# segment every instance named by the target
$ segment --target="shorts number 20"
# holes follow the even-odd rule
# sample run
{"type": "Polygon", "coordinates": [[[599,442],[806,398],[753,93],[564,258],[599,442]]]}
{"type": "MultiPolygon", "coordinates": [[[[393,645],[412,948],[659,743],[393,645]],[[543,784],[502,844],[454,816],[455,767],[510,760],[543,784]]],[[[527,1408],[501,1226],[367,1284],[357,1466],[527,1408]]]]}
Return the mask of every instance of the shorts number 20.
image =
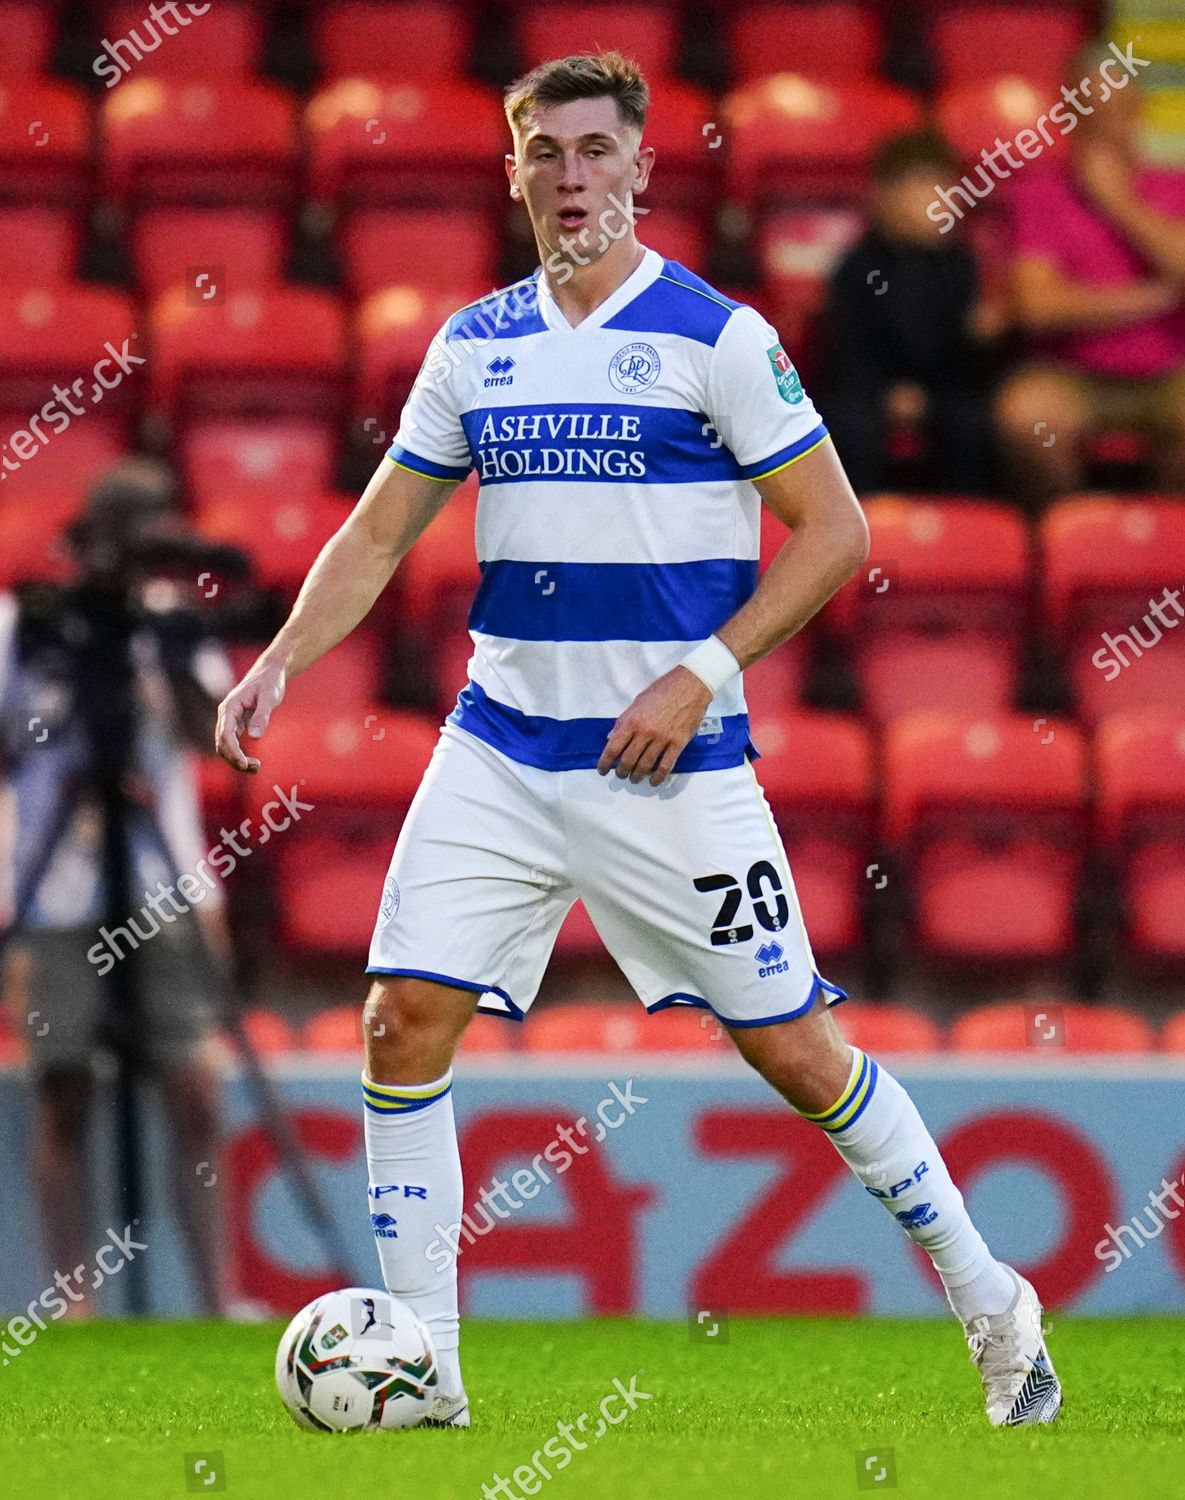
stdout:
{"type": "MultiPolygon", "coordinates": [[[[732,874],[720,873],[694,878],[693,883],[695,890],[706,893],[719,892],[722,897],[721,904],[712,924],[711,941],[715,947],[746,942],[754,936],[754,927],[749,923],[736,924],[736,918],[742,904],[743,894],[740,881],[732,874]]],[[[768,931],[781,931],[789,917],[789,905],[780,876],[769,860],[759,860],[750,867],[745,880],[754,915],[761,927],[768,931]]]]}

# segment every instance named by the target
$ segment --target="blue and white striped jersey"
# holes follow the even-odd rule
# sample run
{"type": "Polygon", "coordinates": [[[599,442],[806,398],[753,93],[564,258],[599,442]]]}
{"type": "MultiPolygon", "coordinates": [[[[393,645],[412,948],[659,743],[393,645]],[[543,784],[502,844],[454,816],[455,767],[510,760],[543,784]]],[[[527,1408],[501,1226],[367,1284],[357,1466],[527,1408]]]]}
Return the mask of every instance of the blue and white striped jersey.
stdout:
{"type": "MultiPolygon", "coordinates": [[[[568,323],[539,273],[457,312],[433,340],[388,457],[414,472],[445,480],[461,480],[475,467],[480,481],[475,542],[482,579],[468,620],[475,649],[452,721],[516,760],[551,771],[595,767],[614,722],[635,697],[732,616],[757,586],[761,500],[752,482],[802,457],[828,436],[773,328],[755,310],[724,297],[684,267],[649,250],[622,286],[575,328],[568,323]]],[[[754,752],[740,677],[720,692],[674,769],[681,772],[734,766],[754,752]]]]}

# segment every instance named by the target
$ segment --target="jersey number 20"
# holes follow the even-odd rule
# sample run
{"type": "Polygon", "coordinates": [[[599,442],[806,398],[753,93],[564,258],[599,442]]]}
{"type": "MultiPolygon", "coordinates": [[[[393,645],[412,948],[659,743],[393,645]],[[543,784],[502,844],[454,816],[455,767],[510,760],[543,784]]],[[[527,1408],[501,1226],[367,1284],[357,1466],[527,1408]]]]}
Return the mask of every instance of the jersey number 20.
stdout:
{"type": "MultiPolygon", "coordinates": [[[[693,883],[695,890],[706,893],[721,892],[721,904],[712,924],[711,941],[715,947],[748,942],[754,935],[754,927],[748,923],[736,924],[736,918],[742,904],[743,894],[740,881],[732,874],[721,873],[694,878],[693,883]]],[[[789,917],[789,905],[780,876],[770,860],[759,860],[750,867],[745,880],[754,915],[761,927],[768,931],[781,931],[789,917]]]]}

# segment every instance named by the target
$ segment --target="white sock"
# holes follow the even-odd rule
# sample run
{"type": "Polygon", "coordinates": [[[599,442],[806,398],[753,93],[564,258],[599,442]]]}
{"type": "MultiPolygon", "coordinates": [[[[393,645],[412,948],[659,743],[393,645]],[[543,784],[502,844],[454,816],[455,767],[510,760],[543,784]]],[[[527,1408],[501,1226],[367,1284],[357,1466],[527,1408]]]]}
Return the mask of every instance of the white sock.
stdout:
{"type": "Polygon", "coordinates": [[[847,1086],[831,1109],[807,1117],[827,1131],[840,1155],[872,1196],[876,1196],[932,1258],[955,1314],[966,1324],[976,1315],[1003,1312],[1016,1296],[1016,1284],[1008,1268],[994,1258],[970,1219],[962,1197],[910,1097],[896,1079],[855,1047],[847,1086]]]}
{"type": "Polygon", "coordinates": [[[363,1072],[364,1125],[369,1177],[369,1207],[385,1288],[406,1303],[429,1328],[439,1358],[441,1395],[455,1395],[463,1389],[459,1361],[459,1325],[456,1258],[448,1255],[429,1256],[434,1241],[439,1248],[438,1224],[459,1222],[464,1207],[461,1169],[451,1097],[452,1071],[429,1084],[393,1085],[375,1083],[363,1072]]]}

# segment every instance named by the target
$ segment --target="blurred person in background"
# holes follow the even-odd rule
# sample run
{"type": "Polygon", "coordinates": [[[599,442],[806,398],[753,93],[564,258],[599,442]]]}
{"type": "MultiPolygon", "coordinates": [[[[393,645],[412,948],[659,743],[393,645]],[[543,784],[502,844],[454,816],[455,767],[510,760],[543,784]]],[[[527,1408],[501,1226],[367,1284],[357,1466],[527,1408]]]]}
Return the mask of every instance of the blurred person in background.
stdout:
{"type": "Polygon", "coordinates": [[[869,228],[833,271],[821,318],[823,367],[819,404],[857,494],[884,490],[890,483],[889,437],[895,425],[921,426],[925,434],[925,479],[934,490],[958,493],[984,493],[991,487],[990,342],[1002,329],[1003,310],[981,294],[975,255],[959,234],[943,234],[928,212],[936,181],[952,181],[957,174],[954,156],[940,136],[927,130],[899,134],[882,145],[873,163],[869,228]]]}
{"type": "MultiPolygon", "coordinates": [[[[72,647],[88,629],[68,590],[34,590],[22,600],[0,593],[0,741],[9,781],[0,784],[0,928],[13,921],[18,892],[35,876],[62,798],[78,787],[80,797],[8,952],[6,1001],[28,1042],[35,1094],[32,1167],[43,1219],[46,1252],[65,1275],[90,1264],[97,1241],[88,1157],[96,1059],[111,1045],[107,953],[101,965],[88,958],[108,914],[102,872],[103,816],[88,780],[95,758],[80,705],[85,691],[72,647]]],[[[148,897],[198,861],[205,850],[196,791],[183,751],[201,743],[229,670],[219,648],[136,628],[131,639],[136,721],[127,800],[131,909],[122,922],[135,921],[143,1058],[160,1095],[170,1135],[169,1177],[180,1225],[189,1250],[200,1303],[208,1314],[226,1310],[217,1191],[211,1180],[218,1157],[217,1078],[210,1055],[210,1025],[196,951],[196,922],[220,954],[226,953],[219,889],[182,916],[148,897]],[[163,834],[175,867],[171,874],[151,831],[151,818],[163,834]]],[[[152,460],[129,457],[99,477],[68,537],[83,588],[138,603],[151,577],[136,564],[142,549],[181,530],[170,472],[152,460]]],[[[72,1295],[70,1313],[85,1318],[95,1311],[88,1284],[81,1279],[82,1296],[72,1295]]],[[[98,692],[115,691],[115,674],[98,692]]]]}
{"type": "Polygon", "coordinates": [[[1140,431],[1151,440],[1155,484],[1173,489],[1185,485],[1185,173],[1142,163],[1139,84],[1129,75],[1121,86],[1114,80],[1124,74],[1111,47],[1094,43],[1075,57],[1068,76],[1081,110],[1062,152],[1027,163],[1007,186],[1014,247],[1012,282],[1016,318],[1027,337],[1030,361],[1012,375],[997,395],[997,420],[1016,495],[1033,506],[1083,486],[1085,441],[1100,430],[1140,431]]]}

